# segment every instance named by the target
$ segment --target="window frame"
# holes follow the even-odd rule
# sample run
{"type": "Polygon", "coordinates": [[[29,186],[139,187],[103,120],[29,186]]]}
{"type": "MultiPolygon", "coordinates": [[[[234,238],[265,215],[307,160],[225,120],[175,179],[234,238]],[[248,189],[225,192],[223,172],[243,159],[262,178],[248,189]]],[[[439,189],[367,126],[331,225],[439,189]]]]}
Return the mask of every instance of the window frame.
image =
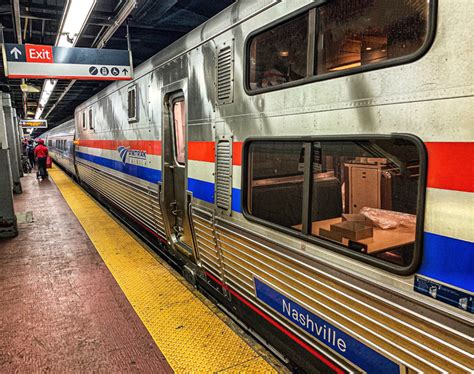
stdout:
{"type": "Polygon", "coordinates": [[[311,4],[295,11],[285,16],[271,22],[255,30],[248,34],[244,41],[243,76],[243,84],[244,90],[248,96],[260,94],[298,86],[321,81],[367,72],[410,63],[419,59],[425,55],[432,46],[436,32],[437,18],[438,0],[430,0],[428,20],[428,30],[424,44],[415,52],[407,55],[372,64],[363,65],[359,67],[327,73],[319,75],[315,74],[315,59],[317,56],[316,46],[317,32],[316,27],[310,23],[316,18],[311,16],[311,11],[316,11],[318,7],[324,6],[328,1],[326,0],[320,0],[315,4],[311,4]],[[250,89],[250,59],[251,55],[250,50],[252,39],[260,34],[270,30],[300,16],[306,12],[310,13],[308,17],[308,52],[312,52],[307,56],[308,62],[312,60],[312,67],[307,66],[308,70],[312,69],[312,74],[304,78],[275,86],[255,89],[250,89]],[[315,32],[311,35],[312,30],[315,32]]]}
{"type": "Polygon", "coordinates": [[[131,123],[135,123],[139,121],[138,108],[138,86],[135,82],[134,84],[128,87],[127,90],[127,114],[128,122],[131,123]],[[130,114],[129,97],[131,91],[134,91],[134,117],[130,117],[129,114],[130,114]]]}
{"type": "Polygon", "coordinates": [[[186,167],[187,163],[187,121],[186,123],[187,117],[187,109],[185,97],[181,95],[182,96],[176,96],[171,102],[171,110],[172,128],[173,146],[174,150],[173,152],[175,161],[178,165],[182,167],[186,167]],[[183,153],[184,161],[180,162],[178,158],[178,139],[176,135],[175,117],[174,110],[176,104],[181,102],[184,106],[184,138],[183,137],[184,145],[184,155],[183,153]]]}
{"type": "MultiPolygon", "coordinates": [[[[405,276],[413,274],[419,267],[422,257],[426,189],[427,171],[427,150],[421,139],[411,134],[401,133],[394,133],[390,134],[352,135],[318,136],[286,136],[282,137],[274,136],[268,136],[250,137],[245,140],[242,147],[242,166],[241,177],[242,183],[241,204],[243,216],[250,221],[267,227],[309,243],[314,244],[337,253],[374,266],[392,273],[405,276]],[[406,266],[401,266],[355,251],[337,243],[309,234],[305,234],[301,231],[296,231],[284,226],[279,225],[254,216],[248,210],[249,176],[249,147],[254,142],[300,142],[307,143],[311,142],[372,140],[390,140],[401,139],[410,141],[416,146],[420,156],[420,173],[418,186],[416,220],[415,239],[412,262],[406,266]]],[[[304,191],[303,202],[307,198],[305,189],[304,191]]],[[[303,205],[302,217],[306,209],[303,205]]],[[[312,254],[308,254],[312,257],[318,258],[312,254]]],[[[305,170],[307,165],[305,161],[305,170]]],[[[305,178],[303,183],[307,182],[305,178]]]]}
{"type": "Polygon", "coordinates": [[[90,130],[95,131],[93,112],[93,107],[89,107],[88,109],[88,113],[87,113],[89,125],[88,128],[90,130]]]}
{"type": "Polygon", "coordinates": [[[81,113],[82,117],[82,127],[83,131],[87,130],[87,123],[86,119],[87,119],[86,111],[84,109],[81,113]]]}

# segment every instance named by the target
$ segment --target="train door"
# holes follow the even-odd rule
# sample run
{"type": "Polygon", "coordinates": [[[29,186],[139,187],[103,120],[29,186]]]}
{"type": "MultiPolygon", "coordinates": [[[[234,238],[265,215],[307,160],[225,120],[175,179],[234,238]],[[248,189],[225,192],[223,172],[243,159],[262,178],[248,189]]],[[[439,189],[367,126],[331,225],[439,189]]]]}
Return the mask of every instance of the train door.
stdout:
{"type": "Polygon", "coordinates": [[[174,248],[187,256],[195,258],[194,254],[191,228],[189,218],[189,205],[191,201],[191,196],[187,189],[187,113],[187,104],[183,91],[177,91],[170,94],[165,94],[164,98],[165,106],[163,125],[163,134],[162,155],[163,159],[162,178],[162,205],[168,225],[169,235],[171,237],[174,248]]]}

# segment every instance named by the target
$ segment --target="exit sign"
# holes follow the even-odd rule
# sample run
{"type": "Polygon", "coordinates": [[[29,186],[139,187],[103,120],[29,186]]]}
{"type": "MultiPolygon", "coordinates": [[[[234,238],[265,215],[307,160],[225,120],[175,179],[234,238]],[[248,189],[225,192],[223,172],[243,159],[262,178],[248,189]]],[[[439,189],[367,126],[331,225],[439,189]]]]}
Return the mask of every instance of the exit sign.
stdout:
{"type": "Polygon", "coordinates": [[[53,63],[53,47],[51,46],[33,45],[27,44],[25,45],[26,57],[26,62],[31,63],[53,63]]]}
{"type": "Polygon", "coordinates": [[[87,80],[131,80],[133,75],[130,52],[126,50],[119,50],[84,48],[72,48],[27,44],[23,45],[4,43],[2,50],[6,76],[15,79],[21,78],[87,80]]]}

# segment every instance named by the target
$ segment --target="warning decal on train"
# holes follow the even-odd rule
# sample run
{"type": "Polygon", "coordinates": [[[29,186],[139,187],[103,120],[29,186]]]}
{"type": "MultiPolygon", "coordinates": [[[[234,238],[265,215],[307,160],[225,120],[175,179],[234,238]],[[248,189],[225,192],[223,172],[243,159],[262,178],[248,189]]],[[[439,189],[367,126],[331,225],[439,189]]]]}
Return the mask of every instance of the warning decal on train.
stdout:
{"type": "Polygon", "coordinates": [[[441,283],[417,275],[415,276],[414,289],[415,291],[461,309],[474,314],[474,298],[473,294],[441,284],[441,283]]]}
{"type": "Polygon", "coordinates": [[[399,373],[400,369],[398,365],[384,356],[360,342],[346,333],[317,316],[300,305],[267,285],[255,277],[254,280],[257,298],[269,306],[281,315],[311,335],[321,343],[330,348],[356,365],[369,373],[383,372],[384,373],[399,373]]]}

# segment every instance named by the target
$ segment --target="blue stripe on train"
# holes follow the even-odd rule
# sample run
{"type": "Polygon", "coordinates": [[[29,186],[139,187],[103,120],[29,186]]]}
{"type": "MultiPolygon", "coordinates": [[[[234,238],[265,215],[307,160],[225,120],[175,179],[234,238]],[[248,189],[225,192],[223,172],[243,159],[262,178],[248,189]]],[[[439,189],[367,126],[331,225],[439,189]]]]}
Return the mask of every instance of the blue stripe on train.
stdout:
{"type": "Polygon", "coordinates": [[[76,155],[80,158],[94,163],[138,178],[154,183],[161,181],[161,170],[154,169],[136,165],[129,164],[125,164],[120,161],[114,160],[85,153],[81,152],[76,152],[76,155]]]}
{"type": "MultiPolygon", "coordinates": [[[[194,197],[206,201],[210,203],[214,203],[214,197],[215,187],[213,183],[203,181],[191,178],[188,178],[188,189],[192,192],[194,197]]],[[[233,211],[240,213],[242,212],[241,205],[241,193],[240,189],[232,188],[232,204],[231,206],[233,211]]]]}
{"type": "Polygon", "coordinates": [[[188,190],[192,192],[194,197],[205,201],[210,203],[214,203],[214,183],[207,182],[192,178],[188,178],[188,190]]]}
{"type": "Polygon", "coordinates": [[[474,244],[470,242],[443,236],[427,232],[424,232],[424,247],[422,264],[418,272],[418,274],[461,288],[470,292],[474,292],[474,244]]]}

